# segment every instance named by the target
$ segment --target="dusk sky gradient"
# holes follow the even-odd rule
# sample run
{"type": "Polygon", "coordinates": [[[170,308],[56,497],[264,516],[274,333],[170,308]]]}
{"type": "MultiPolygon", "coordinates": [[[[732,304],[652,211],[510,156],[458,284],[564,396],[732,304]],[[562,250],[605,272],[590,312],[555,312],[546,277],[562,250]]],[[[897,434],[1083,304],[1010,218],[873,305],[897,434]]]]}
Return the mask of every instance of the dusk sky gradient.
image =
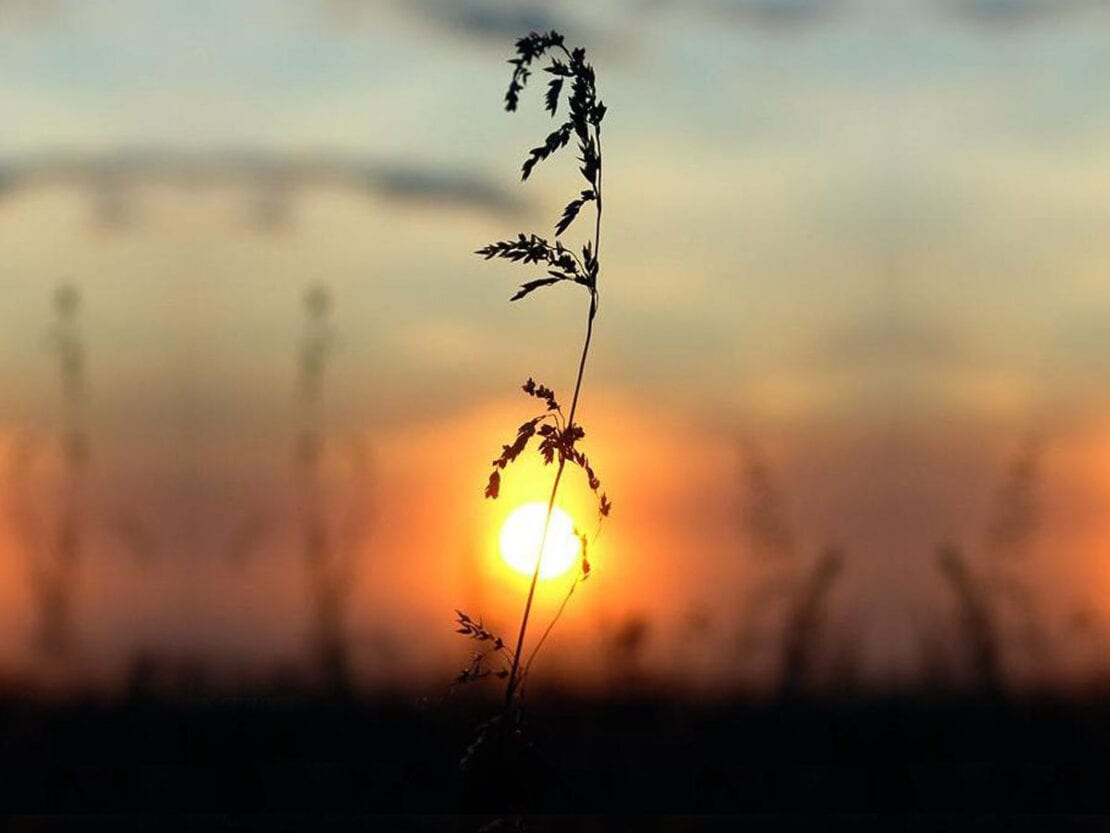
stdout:
{"type": "MultiPolygon", "coordinates": [[[[138,649],[201,658],[232,676],[302,662],[305,600],[296,548],[292,452],[299,418],[295,394],[305,286],[323,283],[333,295],[336,344],[324,385],[334,501],[364,503],[371,519],[352,610],[362,675],[379,683],[448,678],[460,651],[449,628],[456,605],[505,623],[517,617],[523,591],[492,552],[500,520],[517,504],[544,498],[551,470],[523,468],[498,504],[481,499],[488,463],[530,409],[516,388],[528,376],[567,390],[582,335],[586,296],[560,287],[509,305],[527,270],[484,263],[471,252],[489,241],[551,227],[575,185],[570,153],[519,183],[519,164],[549,128],[536,88],[513,116],[501,109],[513,39],[531,28],[556,28],[588,48],[607,107],[601,316],[581,409],[587,447],[616,505],[598,544],[594,575],[574,600],[563,639],[599,637],[631,616],[652,621],[647,651],[659,673],[706,689],[745,677],[735,656],[741,601],[771,568],[750,559],[741,522],[743,440],[771,471],[798,544],[796,571],[827,544],[843,547],[847,566],[830,612],[830,652],[856,650],[866,679],[883,686],[914,676],[923,632],[945,633],[951,606],[933,560],[938,543],[956,540],[979,559],[1004,473],[1032,435],[1040,439],[1041,528],[1015,573],[1032,588],[1046,628],[1064,646],[1055,673],[1063,682],[1081,677],[1097,653],[1069,629],[1081,615],[1110,628],[1110,40],[1110,6],[1098,0],[625,0],[611,3],[351,0],[0,2],[0,467],[0,501],[10,496],[15,448],[58,429],[58,375],[48,341],[53,287],[68,280],[81,290],[93,483],[78,617],[83,624],[80,677],[109,681],[138,649]],[[355,438],[369,450],[371,486],[353,498],[343,444],[355,438]],[[251,522],[258,530],[244,559],[227,555],[251,522]],[[150,555],[140,566],[128,552],[138,540],[150,555]]],[[[0,664],[33,665],[25,559],[9,522],[0,520],[0,664]]],[[[552,660],[551,671],[590,678],[590,650],[552,660]]],[[[566,508],[589,519],[589,495],[570,491],[566,508]]],[[[53,465],[45,454],[38,487],[49,496],[53,465]]]]}

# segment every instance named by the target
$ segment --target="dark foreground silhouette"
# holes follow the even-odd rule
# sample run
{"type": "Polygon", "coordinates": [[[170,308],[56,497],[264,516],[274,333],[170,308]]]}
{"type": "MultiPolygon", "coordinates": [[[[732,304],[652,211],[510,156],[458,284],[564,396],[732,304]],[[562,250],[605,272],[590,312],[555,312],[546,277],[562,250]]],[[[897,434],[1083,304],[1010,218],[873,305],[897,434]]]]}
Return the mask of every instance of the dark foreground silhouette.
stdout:
{"type": "MultiPolygon", "coordinates": [[[[0,704],[0,798],[7,813],[64,814],[173,812],[274,814],[284,818],[395,814],[387,829],[476,830],[493,814],[508,809],[537,813],[647,813],[700,814],[861,813],[906,811],[917,814],[1102,814],[1110,812],[1110,703],[919,697],[843,701],[795,699],[788,703],[696,703],[647,698],[621,701],[551,697],[530,703],[527,731],[530,746],[517,762],[530,786],[513,800],[507,798],[502,773],[480,762],[466,772],[457,765],[490,703],[458,702],[425,706],[404,698],[367,700],[270,693],[250,699],[138,697],[114,702],[75,700],[50,704],[9,697],[0,704]]],[[[560,826],[528,829],[608,829],[574,826],[565,818],[560,826]]],[[[645,821],[639,829],[681,830],[695,827],[653,827],[645,821]]]]}

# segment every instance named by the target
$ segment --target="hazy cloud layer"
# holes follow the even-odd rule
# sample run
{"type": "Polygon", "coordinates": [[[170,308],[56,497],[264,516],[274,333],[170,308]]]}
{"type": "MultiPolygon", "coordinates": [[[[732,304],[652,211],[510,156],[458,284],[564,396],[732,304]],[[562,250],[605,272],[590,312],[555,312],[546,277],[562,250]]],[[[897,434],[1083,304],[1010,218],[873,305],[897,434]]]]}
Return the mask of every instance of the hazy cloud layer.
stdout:
{"type": "Polygon", "coordinates": [[[0,198],[47,184],[62,184],[92,191],[133,187],[148,184],[169,184],[192,188],[200,186],[236,186],[287,198],[318,187],[346,189],[386,198],[437,206],[451,206],[509,215],[522,209],[522,196],[471,170],[456,170],[323,153],[282,154],[261,149],[187,151],[164,147],[125,149],[102,152],[51,153],[20,159],[0,160],[0,198]]]}
{"type": "Polygon", "coordinates": [[[1078,14],[1101,11],[1110,12],[1110,5],[1104,0],[935,0],[939,8],[958,19],[975,25],[1008,29],[1020,26],[1024,27],[1055,23],[1078,14]]]}

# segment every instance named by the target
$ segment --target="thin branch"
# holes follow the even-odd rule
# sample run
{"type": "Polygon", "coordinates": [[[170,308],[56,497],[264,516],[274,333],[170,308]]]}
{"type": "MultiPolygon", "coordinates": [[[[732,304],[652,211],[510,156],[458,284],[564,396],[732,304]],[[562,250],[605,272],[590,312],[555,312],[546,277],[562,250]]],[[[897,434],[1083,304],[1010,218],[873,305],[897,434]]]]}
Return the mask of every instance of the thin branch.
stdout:
{"type": "Polygon", "coordinates": [[[519,685],[522,687],[537,655],[555,626],[561,617],[569,601],[575,590],[585,577],[582,573],[579,573],[571,584],[556,613],[549,623],[524,665],[519,685]]]}

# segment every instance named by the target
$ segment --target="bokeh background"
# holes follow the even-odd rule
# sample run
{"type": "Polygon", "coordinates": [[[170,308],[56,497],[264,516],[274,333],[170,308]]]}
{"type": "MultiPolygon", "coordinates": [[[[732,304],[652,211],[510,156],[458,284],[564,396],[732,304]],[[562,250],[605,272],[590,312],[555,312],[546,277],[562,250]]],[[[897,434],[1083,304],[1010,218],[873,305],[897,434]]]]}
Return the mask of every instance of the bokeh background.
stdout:
{"type": "MultiPolygon", "coordinates": [[[[508,304],[525,271],[472,256],[485,242],[551,226],[576,186],[570,152],[519,184],[519,162],[549,128],[535,88],[517,115],[501,111],[513,39],[532,29],[556,28],[589,49],[608,109],[602,309],[581,410],[589,452],[615,505],[593,552],[592,578],[577,592],[542,664],[549,682],[591,691],[640,685],[696,696],[807,685],[813,691],[983,685],[1080,693],[1108,675],[1110,594],[1110,11],[1102,0],[625,0],[604,3],[350,0],[175,2],[168,0],[3,0],[0,14],[0,667],[9,685],[41,691],[314,686],[339,678],[361,690],[439,696],[468,656],[452,625],[456,606],[507,632],[519,614],[525,584],[498,557],[497,531],[510,508],[545,497],[551,472],[531,463],[510,472],[502,500],[482,500],[488,463],[531,409],[516,387],[530,375],[562,391],[572,384],[586,298],[561,288],[508,304]]],[[[589,493],[575,481],[562,502],[582,524],[593,523],[589,493]]],[[[556,580],[540,588],[547,613],[566,587],[556,580]]]]}

